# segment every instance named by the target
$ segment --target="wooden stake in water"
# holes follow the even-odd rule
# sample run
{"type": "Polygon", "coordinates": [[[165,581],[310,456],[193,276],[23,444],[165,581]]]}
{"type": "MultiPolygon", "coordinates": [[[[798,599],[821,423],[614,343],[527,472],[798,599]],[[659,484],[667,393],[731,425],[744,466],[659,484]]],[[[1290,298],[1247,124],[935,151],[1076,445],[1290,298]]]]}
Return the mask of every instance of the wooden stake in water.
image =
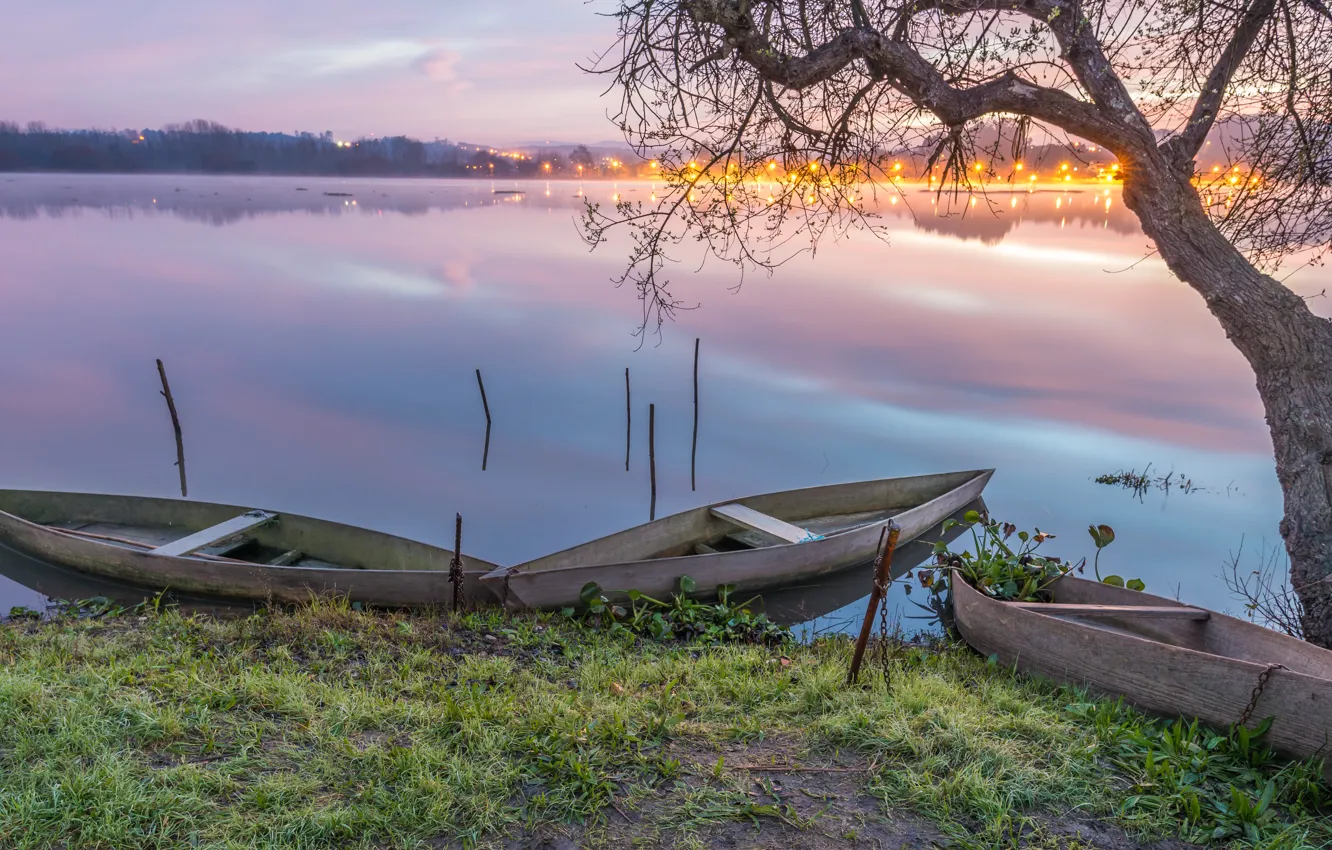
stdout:
{"type": "Polygon", "coordinates": [[[649,404],[649,457],[651,490],[650,521],[655,520],[655,509],[657,494],[655,459],[655,404],[649,404]]]}
{"type": "Polygon", "coordinates": [[[453,584],[452,602],[454,611],[458,611],[461,607],[464,589],[463,584],[464,578],[462,566],[461,546],[462,526],[462,520],[461,513],[456,514],[454,549],[449,570],[449,582],[453,584]]]}
{"type": "Polygon", "coordinates": [[[696,490],[696,479],[695,475],[697,446],[699,411],[698,380],[699,346],[700,340],[696,337],[694,354],[693,377],[693,392],[694,410],[693,433],[691,449],[691,491],[696,490]]]}
{"type": "Polygon", "coordinates": [[[899,538],[900,527],[890,519],[888,524],[881,533],[879,549],[874,562],[874,582],[860,633],[856,643],[847,682],[850,686],[856,684],[875,616],[881,603],[886,604],[884,598],[887,588],[891,581],[891,567],[892,557],[899,538]],[[886,546],[884,542],[885,534],[887,539],[886,546]]]}
{"type": "Polygon", "coordinates": [[[173,396],[170,389],[162,359],[157,359],[156,363],[163,389],[159,392],[165,397],[168,407],[174,430],[177,452],[177,464],[179,472],[181,494],[183,498],[187,496],[187,488],[185,460],[182,429],[173,396]]]}
{"type": "Polygon", "coordinates": [[[629,369],[626,366],[625,373],[626,401],[626,451],[625,470],[629,472],[630,466],[631,428],[630,376],[629,369]]]}
{"type": "Polygon", "coordinates": [[[477,367],[476,374],[486,419],[486,427],[485,440],[483,452],[483,458],[482,471],[486,470],[488,459],[488,451],[491,433],[491,426],[492,422],[485,390],[480,370],[477,367]]]}

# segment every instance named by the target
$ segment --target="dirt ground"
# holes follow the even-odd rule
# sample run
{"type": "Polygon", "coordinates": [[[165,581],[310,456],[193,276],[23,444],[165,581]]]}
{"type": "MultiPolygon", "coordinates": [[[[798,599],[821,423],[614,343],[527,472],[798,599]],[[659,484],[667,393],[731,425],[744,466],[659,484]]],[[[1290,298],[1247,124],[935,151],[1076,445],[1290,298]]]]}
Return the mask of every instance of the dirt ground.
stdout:
{"type": "MultiPolygon", "coordinates": [[[[797,759],[786,742],[772,740],[753,745],[731,744],[708,750],[675,748],[670,755],[682,762],[681,778],[628,805],[618,803],[606,809],[601,823],[511,836],[499,845],[506,850],[581,850],[585,848],[679,848],[683,850],[777,850],[784,847],[811,850],[936,848],[951,850],[997,846],[968,835],[945,834],[926,817],[908,810],[896,811],[865,788],[865,776],[870,764],[849,756],[832,760],[797,759]]],[[[1139,842],[1118,827],[1073,813],[1037,816],[1038,827],[1025,829],[999,846],[1056,850],[1187,850],[1196,846],[1179,841],[1139,842]]],[[[439,848],[455,848],[456,842],[440,840],[439,848]]]]}

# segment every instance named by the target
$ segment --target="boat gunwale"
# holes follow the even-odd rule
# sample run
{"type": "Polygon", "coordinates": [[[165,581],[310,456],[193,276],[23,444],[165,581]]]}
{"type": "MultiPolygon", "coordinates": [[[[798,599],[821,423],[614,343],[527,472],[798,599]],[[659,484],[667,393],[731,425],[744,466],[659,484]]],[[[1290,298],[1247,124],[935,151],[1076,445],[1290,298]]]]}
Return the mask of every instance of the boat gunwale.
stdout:
{"type": "MultiPolygon", "coordinates": [[[[1327,758],[1332,738],[1324,726],[1322,743],[1298,730],[1318,721],[1299,712],[1297,702],[1307,694],[1332,696],[1332,677],[1287,666],[1289,655],[1264,662],[1182,645],[1125,630],[1109,630],[1068,617],[1044,614],[1033,608],[1012,607],[960,580],[965,589],[954,598],[957,624],[965,642],[980,654],[991,652],[1013,656],[1003,664],[1121,699],[1147,713],[1165,717],[1193,717],[1219,729],[1234,721],[1249,695],[1250,683],[1268,674],[1267,692],[1279,702],[1250,720],[1249,729],[1263,716],[1272,716],[1281,721],[1272,731],[1272,748],[1297,759],[1324,758],[1324,776],[1332,782],[1332,759],[1327,758]],[[1224,683],[1204,688],[1197,682],[1180,685],[1172,697],[1154,693],[1151,687],[1135,681],[1135,670],[1152,657],[1171,659],[1185,670],[1206,671],[1211,681],[1224,683]],[[1040,643],[1026,636],[1033,631],[1041,634],[1040,642],[1071,642],[1075,633],[1103,641],[1123,663],[1113,668],[1074,644],[1072,650],[1042,653],[1040,643]],[[1230,720],[1221,711],[1226,699],[1234,699],[1230,720]],[[1072,665],[1078,654],[1086,656],[1081,668],[1072,665]],[[1062,663],[1062,672],[1053,672],[1062,663]],[[976,644],[992,644],[983,649],[976,644]]],[[[1289,636],[1207,608],[1210,619],[1191,621],[1199,630],[1238,628],[1241,636],[1256,629],[1294,656],[1311,649],[1332,653],[1289,636]]],[[[1183,607],[1197,607],[1143,592],[1145,598],[1183,607]]],[[[1094,586],[1099,583],[1067,576],[1061,579],[1094,586]]],[[[1332,707],[1318,709],[1332,719],[1332,707]]],[[[958,582],[955,569],[950,580],[958,582]]]]}
{"type": "Polygon", "coordinates": [[[889,522],[909,512],[923,509],[950,496],[959,490],[973,484],[978,479],[984,479],[982,490],[996,470],[992,468],[915,475],[816,485],[726,499],[693,508],[604,536],[515,565],[499,567],[480,577],[482,581],[502,584],[504,579],[524,573],[523,567],[533,562],[568,554],[584,547],[590,546],[613,536],[667,521],[683,514],[708,510],[714,507],[780,494],[785,495],[817,490],[858,485],[868,486],[909,479],[963,474],[967,477],[932,498],[871,523],[855,526],[812,540],[796,543],[782,543],[753,550],[721,551],[698,554],[685,554],[659,558],[574,564],[526,572],[546,576],[601,567],[645,565],[670,565],[685,561],[696,563],[719,556],[733,556],[743,552],[781,550],[796,546],[807,547],[812,551],[822,543],[833,543],[846,536],[885,526],[889,522]]]}
{"type": "MultiPolygon", "coordinates": [[[[237,559],[197,557],[193,554],[177,555],[156,555],[149,551],[139,551],[123,545],[68,533],[66,529],[34,521],[0,508],[0,522],[9,521],[25,526],[38,535],[56,537],[81,544],[113,551],[147,555],[165,562],[220,565],[268,571],[281,571],[291,575],[339,570],[352,574],[365,574],[389,577],[440,573],[445,571],[430,569],[384,569],[341,565],[328,560],[325,566],[274,565],[237,559]]],[[[374,529],[296,513],[266,509],[247,508],[228,504],[166,497],[31,489],[9,489],[6,491],[50,497],[69,496],[83,498],[122,499],[206,507],[242,512],[260,510],[275,514],[280,525],[283,518],[325,526],[375,538],[399,541],[452,555],[457,554],[478,565],[464,571],[478,579],[496,566],[492,562],[421,541],[374,529]]],[[[77,572],[92,572],[73,567],[77,572]]]]}

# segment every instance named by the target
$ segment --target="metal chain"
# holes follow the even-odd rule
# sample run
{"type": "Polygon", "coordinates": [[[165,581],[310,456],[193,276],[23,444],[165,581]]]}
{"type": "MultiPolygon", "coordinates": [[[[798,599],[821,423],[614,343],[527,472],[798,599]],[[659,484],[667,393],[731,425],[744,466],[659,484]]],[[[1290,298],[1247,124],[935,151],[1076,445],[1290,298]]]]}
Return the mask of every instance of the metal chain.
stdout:
{"type": "Polygon", "coordinates": [[[1279,669],[1288,669],[1283,665],[1274,663],[1268,665],[1264,671],[1259,674],[1256,685],[1253,690],[1249,701],[1242,713],[1238,722],[1238,726],[1245,726],[1249,722],[1258,702],[1273,671],[1279,669]]]}
{"type": "Polygon", "coordinates": [[[889,644],[887,587],[880,588],[881,602],[879,613],[879,627],[880,631],[878,643],[878,655],[884,681],[885,689],[892,690],[889,644]]]}

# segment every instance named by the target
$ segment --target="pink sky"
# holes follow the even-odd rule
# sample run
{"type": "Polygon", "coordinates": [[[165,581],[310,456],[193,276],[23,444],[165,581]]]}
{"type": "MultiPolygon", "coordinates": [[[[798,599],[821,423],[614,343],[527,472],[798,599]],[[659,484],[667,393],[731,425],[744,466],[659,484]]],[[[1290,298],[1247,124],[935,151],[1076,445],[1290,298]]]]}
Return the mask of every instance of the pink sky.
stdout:
{"type": "Polygon", "coordinates": [[[498,143],[544,139],[590,141],[618,138],[605,113],[612,101],[600,97],[606,80],[585,74],[575,66],[613,44],[615,27],[610,0],[494,0],[466,3],[455,0],[401,0],[391,3],[234,0],[227,4],[133,0],[115,4],[83,0],[47,4],[23,4],[7,10],[0,45],[0,75],[11,81],[0,101],[0,119],[68,127],[141,128],[200,118],[253,130],[333,132],[340,136],[403,134],[498,143]]]}

